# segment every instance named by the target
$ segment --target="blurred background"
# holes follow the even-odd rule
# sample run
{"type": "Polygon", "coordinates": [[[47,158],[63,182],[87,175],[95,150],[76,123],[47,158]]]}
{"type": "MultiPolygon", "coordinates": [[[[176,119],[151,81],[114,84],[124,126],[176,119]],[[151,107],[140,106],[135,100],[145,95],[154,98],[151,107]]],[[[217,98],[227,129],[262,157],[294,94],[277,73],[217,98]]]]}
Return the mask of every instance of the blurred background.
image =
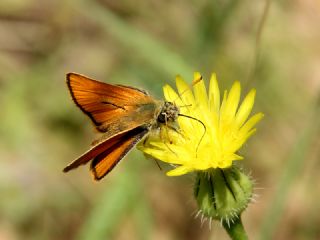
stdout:
{"type": "Polygon", "coordinates": [[[167,1],[55,0],[0,0],[0,100],[1,104],[0,137],[0,240],[31,239],[114,239],[118,240],[145,239],[229,239],[219,223],[214,223],[210,230],[207,222],[202,225],[200,219],[195,217],[196,207],[192,193],[193,175],[171,179],[152,162],[134,149],[106,178],[99,182],[93,181],[86,166],[66,174],[62,173],[63,167],[86,150],[96,136],[89,120],[72,102],[65,81],[65,73],[75,72],[108,82],[135,86],[146,90],[157,98],[162,99],[162,87],[165,83],[174,84],[174,76],[179,73],[190,83],[195,71],[200,71],[207,80],[213,71],[217,74],[221,90],[229,88],[234,80],[241,81],[244,95],[252,86],[258,90],[254,112],[263,111],[266,116],[258,126],[257,133],[240,152],[246,157],[242,164],[257,182],[256,186],[257,202],[250,205],[243,215],[243,222],[251,239],[320,239],[320,177],[319,173],[320,125],[319,108],[320,74],[320,4],[318,0],[246,1],[233,0],[167,1]]]}

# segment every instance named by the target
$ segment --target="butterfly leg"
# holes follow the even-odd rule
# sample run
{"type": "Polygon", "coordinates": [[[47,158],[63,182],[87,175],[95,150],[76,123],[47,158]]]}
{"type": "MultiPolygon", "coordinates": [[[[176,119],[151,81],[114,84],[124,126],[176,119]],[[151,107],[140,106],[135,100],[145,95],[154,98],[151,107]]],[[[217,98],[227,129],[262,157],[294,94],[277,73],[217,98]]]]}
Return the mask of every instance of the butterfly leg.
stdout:
{"type": "MultiPolygon", "coordinates": [[[[155,162],[159,169],[162,171],[162,169],[157,159],[150,156],[155,162]]],[[[144,139],[142,143],[142,144],[145,148],[147,142],[149,138],[148,134],[144,139]]]]}
{"type": "Polygon", "coordinates": [[[168,150],[174,154],[178,157],[178,155],[171,149],[166,140],[167,139],[169,140],[169,144],[172,144],[172,142],[169,137],[168,126],[169,125],[166,125],[165,133],[166,135],[166,137],[167,138],[163,137],[163,129],[161,125],[160,128],[160,138],[168,149],[168,150]]]}

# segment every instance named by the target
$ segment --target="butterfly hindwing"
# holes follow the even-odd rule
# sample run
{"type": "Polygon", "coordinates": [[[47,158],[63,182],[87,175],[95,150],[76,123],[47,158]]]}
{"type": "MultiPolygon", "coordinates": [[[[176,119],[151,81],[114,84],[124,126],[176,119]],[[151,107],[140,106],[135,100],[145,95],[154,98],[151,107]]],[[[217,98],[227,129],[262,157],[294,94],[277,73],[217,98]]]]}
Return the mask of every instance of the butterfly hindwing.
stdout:
{"type": "Polygon", "coordinates": [[[108,147],[105,151],[101,153],[94,158],[91,163],[91,171],[95,180],[99,180],[101,179],[114,168],[121,159],[147,134],[148,129],[139,127],[120,135],[122,136],[116,136],[116,141],[113,142],[112,146],[108,147]]]}
{"type": "Polygon", "coordinates": [[[68,165],[62,170],[65,172],[67,172],[73,169],[79,167],[77,166],[83,165],[90,161],[90,160],[94,158],[103,152],[115,145],[126,133],[126,132],[122,133],[110,138],[108,138],[96,144],[86,152],[80,156],[68,165]]]}

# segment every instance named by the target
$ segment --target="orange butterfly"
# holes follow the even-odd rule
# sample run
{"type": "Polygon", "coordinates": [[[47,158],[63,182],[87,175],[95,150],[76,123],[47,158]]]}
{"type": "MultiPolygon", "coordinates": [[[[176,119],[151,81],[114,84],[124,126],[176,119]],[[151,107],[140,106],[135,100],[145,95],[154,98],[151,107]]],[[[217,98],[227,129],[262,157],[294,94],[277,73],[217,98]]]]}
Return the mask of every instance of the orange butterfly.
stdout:
{"type": "Polygon", "coordinates": [[[94,142],[94,146],[63,169],[64,173],[69,171],[92,160],[90,169],[95,180],[99,180],[112,170],[119,161],[152,129],[156,128],[160,125],[169,122],[174,122],[178,117],[183,115],[179,113],[179,109],[174,103],[156,100],[151,97],[144,91],[131,87],[119,85],[113,85],[97,81],[75,73],[69,73],[67,76],[67,84],[74,102],[84,113],[90,117],[98,131],[103,133],[102,139],[94,142]]]}

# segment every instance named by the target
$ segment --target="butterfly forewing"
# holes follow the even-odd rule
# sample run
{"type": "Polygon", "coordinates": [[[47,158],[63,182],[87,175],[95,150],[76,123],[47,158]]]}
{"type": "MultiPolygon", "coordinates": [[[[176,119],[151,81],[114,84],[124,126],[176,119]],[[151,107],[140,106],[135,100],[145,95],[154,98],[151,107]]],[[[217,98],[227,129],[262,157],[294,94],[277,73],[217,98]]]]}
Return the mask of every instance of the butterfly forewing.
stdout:
{"type": "Polygon", "coordinates": [[[149,124],[158,110],[158,105],[156,101],[144,92],[130,87],[120,86],[99,82],[78,74],[72,73],[67,74],[67,83],[71,94],[74,101],[85,114],[89,116],[100,132],[121,132],[125,130],[129,130],[144,124],[149,124]]]}

